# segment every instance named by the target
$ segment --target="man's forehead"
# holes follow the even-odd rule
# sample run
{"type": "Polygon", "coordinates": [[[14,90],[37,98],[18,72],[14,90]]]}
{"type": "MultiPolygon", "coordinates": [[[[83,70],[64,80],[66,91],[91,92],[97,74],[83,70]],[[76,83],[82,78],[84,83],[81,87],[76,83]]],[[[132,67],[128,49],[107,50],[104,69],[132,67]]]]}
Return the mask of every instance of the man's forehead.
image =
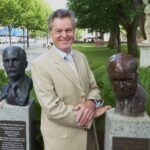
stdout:
{"type": "Polygon", "coordinates": [[[52,23],[52,26],[53,28],[62,27],[60,28],[64,27],[68,27],[73,28],[73,24],[71,20],[71,18],[66,17],[64,18],[55,18],[52,23]]]}

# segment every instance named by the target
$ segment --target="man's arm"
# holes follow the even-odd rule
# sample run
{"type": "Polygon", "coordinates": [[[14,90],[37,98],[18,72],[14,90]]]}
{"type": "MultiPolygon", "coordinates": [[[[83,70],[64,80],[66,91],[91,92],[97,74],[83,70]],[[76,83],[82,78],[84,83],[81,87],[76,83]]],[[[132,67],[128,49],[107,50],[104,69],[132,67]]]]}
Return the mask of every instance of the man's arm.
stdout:
{"type": "Polygon", "coordinates": [[[90,68],[86,58],[87,57],[83,56],[84,60],[86,66],[87,74],[89,81],[86,82],[89,82],[89,93],[87,97],[87,99],[82,105],[80,104],[74,108],[76,109],[74,110],[77,110],[77,115],[76,120],[78,123],[78,125],[82,126],[94,118],[96,109],[95,106],[95,104],[90,100],[94,99],[92,100],[99,100],[100,98],[100,94],[99,96],[100,91],[98,89],[94,75],[90,68]]]}

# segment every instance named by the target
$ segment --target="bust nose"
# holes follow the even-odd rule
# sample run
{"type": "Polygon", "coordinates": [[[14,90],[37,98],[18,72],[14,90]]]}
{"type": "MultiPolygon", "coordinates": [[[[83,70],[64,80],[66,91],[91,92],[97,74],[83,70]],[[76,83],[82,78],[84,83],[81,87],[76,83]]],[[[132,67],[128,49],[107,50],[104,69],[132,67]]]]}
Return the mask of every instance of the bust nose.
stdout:
{"type": "Polygon", "coordinates": [[[12,66],[12,60],[9,60],[9,66],[12,66]]]}
{"type": "Polygon", "coordinates": [[[124,87],[124,83],[121,81],[118,83],[120,84],[120,88],[123,88],[124,87]]]}

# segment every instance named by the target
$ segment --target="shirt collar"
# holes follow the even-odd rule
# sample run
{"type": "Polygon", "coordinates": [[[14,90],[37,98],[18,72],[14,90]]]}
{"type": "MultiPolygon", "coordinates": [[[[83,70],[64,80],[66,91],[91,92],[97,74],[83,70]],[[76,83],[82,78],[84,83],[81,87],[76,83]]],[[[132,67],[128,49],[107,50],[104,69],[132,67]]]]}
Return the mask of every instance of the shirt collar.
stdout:
{"type": "Polygon", "coordinates": [[[71,50],[69,54],[68,52],[68,54],[64,52],[59,49],[54,45],[53,44],[54,49],[63,59],[67,56],[69,56],[67,55],[73,56],[73,52],[71,50]]]}

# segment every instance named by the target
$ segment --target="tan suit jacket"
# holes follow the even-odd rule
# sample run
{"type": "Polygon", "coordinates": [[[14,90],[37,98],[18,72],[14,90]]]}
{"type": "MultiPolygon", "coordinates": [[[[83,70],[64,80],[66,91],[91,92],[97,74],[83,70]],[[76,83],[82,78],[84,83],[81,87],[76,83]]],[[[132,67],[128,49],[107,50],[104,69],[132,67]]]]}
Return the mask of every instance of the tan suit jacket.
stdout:
{"type": "Polygon", "coordinates": [[[53,46],[49,51],[45,52],[45,53],[35,60],[32,66],[32,77],[35,91],[40,104],[42,108],[41,119],[41,130],[44,142],[45,150],[86,150],[87,138],[87,129],[91,127],[91,121],[85,126],[83,128],[79,128],[75,120],[76,116],[76,112],[73,110],[74,106],[85,101],[87,99],[98,99],[100,98],[96,83],[93,74],[90,69],[86,58],[81,52],[73,51],[74,55],[73,56],[78,72],[79,78],[76,77],[71,69],[68,65],[54,49],[53,46]]]}

